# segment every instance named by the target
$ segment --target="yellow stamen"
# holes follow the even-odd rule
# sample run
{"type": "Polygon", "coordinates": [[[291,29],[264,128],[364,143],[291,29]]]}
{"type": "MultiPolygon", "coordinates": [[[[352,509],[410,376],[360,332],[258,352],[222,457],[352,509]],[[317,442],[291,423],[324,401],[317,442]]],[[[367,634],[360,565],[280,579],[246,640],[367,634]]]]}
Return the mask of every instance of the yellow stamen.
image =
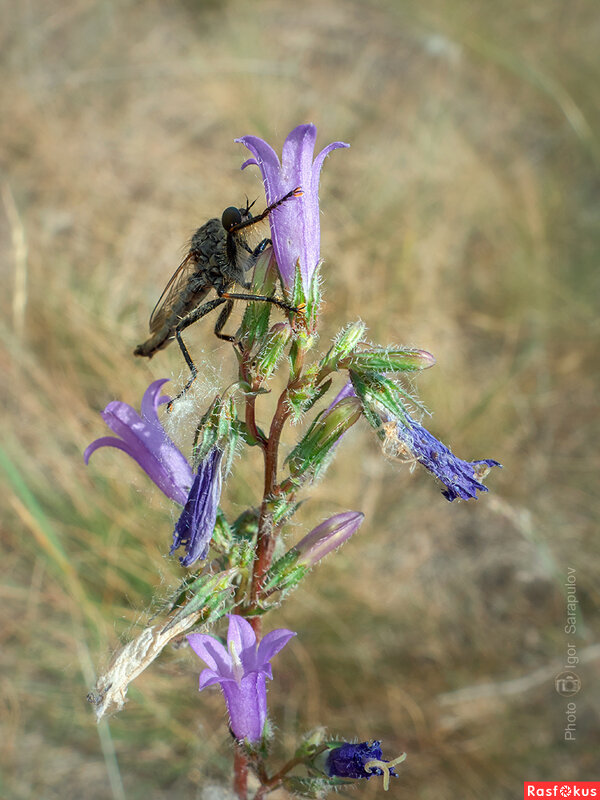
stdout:
{"type": "Polygon", "coordinates": [[[382,770],[383,774],[383,785],[384,791],[388,791],[390,782],[391,768],[403,762],[406,758],[408,754],[404,753],[392,761],[387,762],[376,759],[372,759],[365,763],[364,766],[365,771],[370,773],[376,769],[382,770]]]}

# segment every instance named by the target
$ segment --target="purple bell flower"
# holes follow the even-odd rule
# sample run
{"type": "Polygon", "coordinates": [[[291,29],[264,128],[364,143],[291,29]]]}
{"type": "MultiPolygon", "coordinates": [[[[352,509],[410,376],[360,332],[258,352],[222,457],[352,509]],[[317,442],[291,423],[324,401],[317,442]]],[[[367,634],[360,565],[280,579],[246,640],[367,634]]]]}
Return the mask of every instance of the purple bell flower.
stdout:
{"type": "Polygon", "coordinates": [[[292,202],[285,202],[271,213],[270,221],[274,253],[284,287],[289,292],[293,287],[297,262],[299,262],[305,294],[309,290],[312,278],[320,259],[320,227],[318,194],[320,173],[325,158],[333,149],[349,147],[345,142],[334,142],[325,147],[313,161],[313,157],[317,131],[313,124],[305,124],[297,127],[291,131],[284,142],[281,162],[272,147],[263,140],[255,136],[245,136],[235,140],[243,144],[250,150],[254,157],[244,162],[242,169],[250,165],[257,165],[261,170],[268,204],[272,204],[297,186],[303,190],[303,195],[292,202]]]}
{"type": "Polygon", "coordinates": [[[92,453],[100,447],[108,446],[121,449],[133,458],[166,496],[180,504],[185,505],[193,479],[192,469],[183,455],[166,433],[159,420],[157,412],[158,406],[171,400],[168,396],[160,396],[161,388],[169,379],[162,379],[152,382],[144,394],[141,405],[141,416],[127,403],[119,401],[110,402],[102,413],[104,421],[118,437],[102,437],[89,444],[84,453],[84,459],[87,464],[92,453]]]}
{"type": "Polygon", "coordinates": [[[222,451],[214,447],[199,465],[183,510],[175,527],[170,556],[181,546],[185,548],[186,555],[180,558],[181,565],[190,567],[195,561],[206,557],[214,530],[221,493],[222,482],[221,469],[222,451]]]}
{"type": "Polygon", "coordinates": [[[405,754],[392,761],[385,761],[382,757],[381,742],[376,740],[371,742],[351,743],[347,742],[329,752],[325,764],[325,770],[330,777],[337,777],[353,779],[369,778],[373,775],[383,776],[384,782],[384,790],[388,790],[390,776],[398,777],[393,765],[401,763],[406,758],[405,754]]]}
{"type": "Polygon", "coordinates": [[[192,649],[209,666],[199,676],[199,691],[218,682],[224,695],[230,718],[230,727],[236,739],[257,743],[262,737],[267,715],[266,688],[266,678],[272,679],[271,659],[279,652],[296,633],[285,629],[274,630],[264,636],[257,647],[256,636],[250,624],[242,616],[230,614],[226,648],[210,634],[189,634],[187,638],[192,649]]]}
{"type": "Polygon", "coordinates": [[[406,457],[415,459],[440,480],[447,488],[442,493],[450,503],[457,498],[466,499],[477,498],[477,490],[487,492],[488,488],[480,482],[493,466],[501,467],[500,462],[490,459],[467,462],[454,455],[451,450],[438,440],[421,425],[406,415],[407,424],[396,421],[384,425],[387,437],[386,445],[389,451],[391,431],[391,446],[401,449],[406,457]]]}

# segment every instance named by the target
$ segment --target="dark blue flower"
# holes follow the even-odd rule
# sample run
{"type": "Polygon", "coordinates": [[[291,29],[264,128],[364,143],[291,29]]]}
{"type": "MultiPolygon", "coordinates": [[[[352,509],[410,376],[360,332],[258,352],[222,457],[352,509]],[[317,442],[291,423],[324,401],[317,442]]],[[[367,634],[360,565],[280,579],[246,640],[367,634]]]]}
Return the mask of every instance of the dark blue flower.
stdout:
{"type": "Polygon", "coordinates": [[[466,499],[476,498],[477,491],[489,491],[481,482],[493,466],[502,466],[497,461],[490,459],[467,462],[454,455],[451,450],[438,440],[421,425],[406,415],[406,423],[399,421],[384,424],[387,438],[385,445],[389,453],[394,447],[409,459],[414,458],[441,481],[447,488],[442,493],[450,503],[457,498],[466,499]]]}
{"type": "Polygon", "coordinates": [[[173,544],[170,551],[171,556],[179,547],[184,547],[186,554],[179,559],[183,566],[189,567],[198,559],[206,557],[214,530],[221,493],[222,480],[221,469],[222,451],[214,447],[198,466],[185,506],[174,529],[173,544]]]}
{"type": "Polygon", "coordinates": [[[398,777],[393,766],[405,760],[405,753],[392,761],[386,761],[382,759],[381,741],[374,740],[369,742],[351,743],[347,742],[329,752],[325,765],[326,772],[331,777],[336,777],[354,779],[368,779],[373,775],[384,776],[384,790],[389,789],[389,776],[398,777]]]}

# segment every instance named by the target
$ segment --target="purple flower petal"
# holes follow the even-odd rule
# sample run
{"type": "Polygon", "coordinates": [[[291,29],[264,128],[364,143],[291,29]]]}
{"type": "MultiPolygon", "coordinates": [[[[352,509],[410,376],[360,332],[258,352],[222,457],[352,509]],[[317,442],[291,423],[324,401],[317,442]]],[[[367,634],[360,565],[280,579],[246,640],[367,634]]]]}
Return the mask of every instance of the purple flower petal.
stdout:
{"type": "Polygon", "coordinates": [[[120,449],[134,458],[132,448],[120,439],[119,438],[106,436],[108,437],[102,437],[96,440],[89,445],[84,452],[83,456],[86,466],[89,462],[89,459],[92,453],[96,450],[102,447],[108,446],[120,449]]]}
{"type": "Polygon", "coordinates": [[[142,400],[142,417],[127,403],[113,401],[107,405],[102,415],[106,423],[120,438],[103,437],[91,443],[83,455],[87,464],[92,453],[100,447],[109,446],[122,450],[132,457],[149,476],[163,493],[181,505],[185,504],[193,478],[191,469],[186,459],[165,432],[158,418],[157,408],[160,403],[167,402],[168,398],[159,396],[160,390],[166,379],[154,381],[147,389],[142,400]]]}
{"type": "Polygon", "coordinates": [[[231,614],[229,617],[229,625],[227,639],[228,648],[230,652],[233,647],[246,673],[256,669],[256,635],[252,627],[248,621],[241,616],[231,614]]]}
{"type": "Polygon", "coordinates": [[[454,455],[451,450],[438,440],[421,425],[407,416],[408,426],[398,421],[397,430],[398,439],[404,443],[413,457],[440,480],[447,488],[441,493],[451,502],[456,498],[466,499],[477,498],[477,491],[488,491],[487,487],[480,482],[492,466],[502,467],[499,462],[489,459],[467,462],[454,455]]]}
{"type": "Polygon", "coordinates": [[[270,632],[265,635],[259,644],[256,658],[257,664],[261,665],[262,669],[279,651],[283,649],[290,639],[297,635],[296,632],[285,629],[278,629],[270,632]]]}
{"type": "Polygon", "coordinates": [[[214,447],[199,466],[183,510],[175,526],[172,546],[170,552],[171,556],[182,545],[185,549],[186,555],[180,558],[181,564],[187,568],[197,560],[206,557],[214,530],[221,493],[222,480],[220,466],[223,452],[214,447]]]}
{"type": "MultiPolygon", "coordinates": [[[[382,756],[381,744],[378,740],[373,742],[346,743],[330,751],[327,758],[326,767],[328,774],[332,777],[338,777],[354,779],[369,778],[373,775],[382,775],[382,770],[378,768],[371,768],[368,772],[364,765],[373,760],[384,762],[382,756]]],[[[392,776],[398,777],[392,766],[388,771],[392,776]]]]}
{"type": "Polygon", "coordinates": [[[191,633],[187,637],[190,646],[194,651],[207,665],[210,669],[220,673],[222,676],[231,672],[231,657],[225,647],[217,640],[212,636],[207,634],[191,633]]]}
{"type": "Polygon", "coordinates": [[[311,531],[296,544],[294,548],[299,554],[298,564],[311,567],[328,554],[342,545],[358,530],[364,518],[364,513],[349,511],[337,514],[326,520],[311,531]]]}
{"type": "Polygon", "coordinates": [[[247,739],[251,742],[255,742],[261,739],[267,715],[266,688],[266,679],[264,674],[258,673],[250,673],[241,680],[239,684],[231,681],[222,682],[221,686],[229,712],[231,728],[236,738],[241,740],[247,739]]]}
{"type": "Polygon", "coordinates": [[[209,669],[204,669],[201,673],[199,677],[199,691],[201,691],[209,686],[219,683],[220,684],[223,680],[222,676],[217,672],[213,670],[209,669]]]}
{"type": "Polygon", "coordinates": [[[281,163],[273,148],[263,140],[254,136],[246,136],[235,140],[245,145],[255,157],[244,162],[242,169],[254,163],[261,169],[268,204],[272,204],[297,186],[303,189],[303,195],[285,203],[273,211],[270,217],[271,231],[275,255],[284,287],[289,291],[293,286],[297,261],[299,261],[304,288],[307,293],[320,258],[320,225],[318,192],[320,172],[325,156],[334,149],[350,146],[341,142],[334,142],[322,150],[313,163],[313,156],[316,137],[316,127],[310,124],[298,126],[290,132],[283,145],[281,163]]]}
{"type": "Polygon", "coordinates": [[[192,648],[209,667],[200,675],[200,689],[219,681],[225,698],[230,717],[231,728],[237,739],[247,739],[251,742],[259,741],[262,736],[267,713],[266,694],[266,678],[272,678],[270,659],[285,646],[294,633],[284,629],[272,631],[257,645],[255,633],[247,621],[238,615],[230,615],[228,638],[228,650],[210,636],[203,634],[191,634],[187,637],[192,648]]]}
{"type": "Polygon", "coordinates": [[[151,384],[146,391],[142,399],[141,406],[141,415],[146,421],[162,429],[162,426],[159,420],[157,412],[158,406],[170,402],[170,397],[166,396],[160,396],[160,390],[165,383],[169,382],[168,379],[159,379],[151,384]]]}

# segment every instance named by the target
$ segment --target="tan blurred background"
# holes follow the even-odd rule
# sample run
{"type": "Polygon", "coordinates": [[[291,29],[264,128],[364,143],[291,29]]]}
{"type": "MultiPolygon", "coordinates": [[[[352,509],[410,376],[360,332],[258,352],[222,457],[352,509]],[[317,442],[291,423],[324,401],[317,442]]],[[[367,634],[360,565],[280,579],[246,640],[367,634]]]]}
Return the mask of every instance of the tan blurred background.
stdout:
{"type": "MultiPolygon", "coordinates": [[[[322,345],[347,321],[364,318],[373,341],[421,346],[435,353],[438,365],[418,379],[419,396],[436,415],[427,426],[465,459],[496,458],[505,465],[487,478],[491,491],[476,502],[448,504],[425,471],[387,462],[366,425],[347,438],[325,480],[312,490],[301,519],[307,526],[348,507],[368,514],[359,536],[317,570],[268,623],[297,629],[299,636],[277,659],[269,696],[280,756],[291,753],[299,733],[323,723],[337,736],[383,739],[387,757],[408,751],[394,795],[439,800],[520,798],[524,779],[600,779],[598,455],[598,63],[600,20],[596,0],[452,0],[258,2],[3,0],[1,7],[0,232],[2,283],[2,568],[0,625],[2,677],[0,797],[21,798],[201,798],[208,782],[228,781],[231,753],[219,692],[196,693],[198,664],[186,649],[170,650],[131,687],[126,709],[98,731],[84,696],[114,649],[146,623],[153,593],[165,598],[181,572],[166,556],[174,519],[171,505],[121,452],[101,451],[86,469],[80,455],[90,440],[106,433],[98,412],[115,397],[137,406],[150,378],[185,376],[175,346],[142,364],[130,354],[146,333],[148,314],[195,228],[228,205],[264,194],[257,170],[238,171],[246,151],[232,139],[253,132],[279,148],[291,127],[312,120],[319,128],[318,147],[340,138],[353,146],[328,158],[322,176],[322,248],[326,286],[322,345]],[[554,690],[570,638],[578,649],[581,692],[569,700],[554,690]],[[580,612],[576,636],[566,637],[564,585],[569,567],[575,568],[580,612]],[[576,741],[564,742],[566,703],[576,702],[576,741]]],[[[188,333],[189,349],[203,365],[204,388],[232,377],[234,360],[207,320],[188,333]]],[[[224,506],[232,513],[258,501],[257,463],[253,455],[236,463],[236,485],[227,487],[224,506]]],[[[352,792],[353,797],[380,797],[381,785],[369,780],[352,792]]]]}

